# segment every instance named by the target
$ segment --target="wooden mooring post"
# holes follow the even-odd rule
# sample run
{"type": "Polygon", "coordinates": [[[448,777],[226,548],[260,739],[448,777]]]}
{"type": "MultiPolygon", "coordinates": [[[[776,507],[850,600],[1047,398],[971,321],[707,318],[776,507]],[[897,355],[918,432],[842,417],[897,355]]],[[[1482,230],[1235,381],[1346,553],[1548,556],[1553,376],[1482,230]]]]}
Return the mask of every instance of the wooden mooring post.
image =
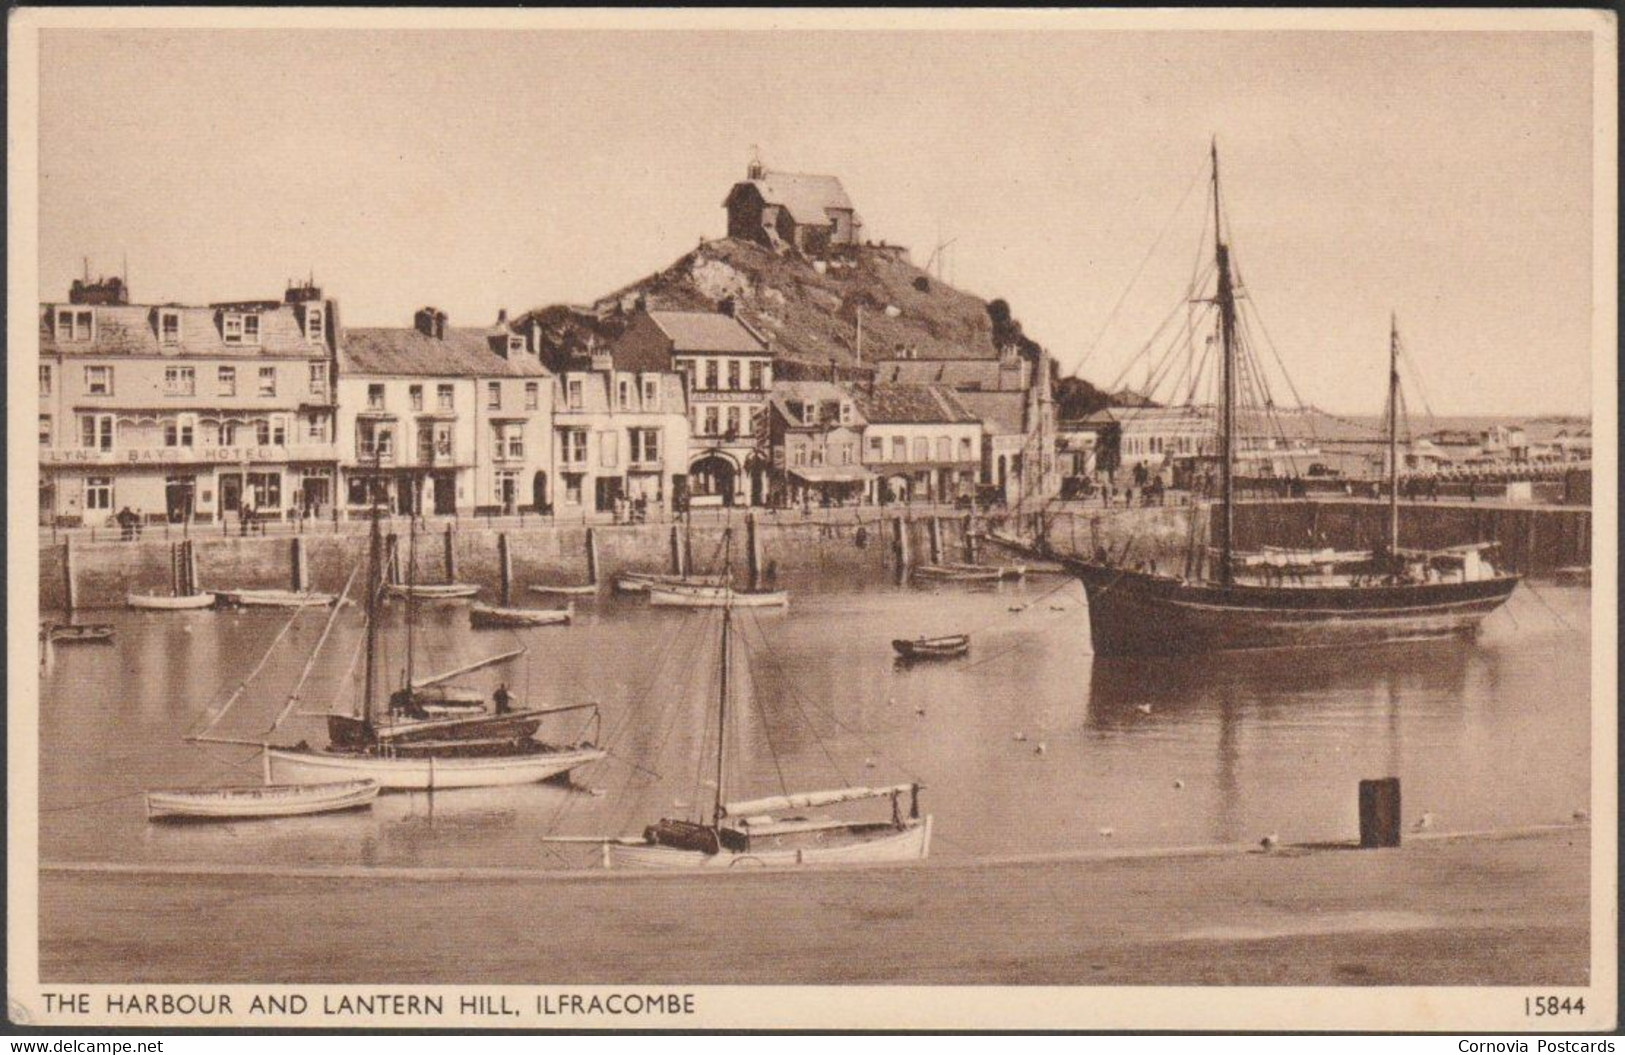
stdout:
{"type": "Polygon", "coordinates": [[[758,523],[756,515],[753,510],[745,517],[746,535],[747,566],[749,589],[754,592],[762,589],[763,581],[762,571],[763,567],[762,550],[758,523]]]}
{"type": "Polygon", "coordinates": [[[1401,785],[1398,777],[1361,780],[1359,786],[1360,848],[1398,847],[1401,843],[1401,785]]]}
{"type": "Polygon", "coordinates": [[[499,568],[501,605],[506,606],[512,605],[512,566],[511,549],[508,535],[504,532],[499,534],[497,540],[499,568]]]}
{"type": "Polygon", "coordinates": [[[293,591],[302,593],[310,591],[310,577],[305,536],[299,535],[291,540],[290,575],[290,587],[293,591]]]}
{"type": "Polygon", "coordinates": [[[181,567],[181,543],[171,543],[170,550],[171,594],[175,596],[182,596],[185,592],[183,587],[181,567]]]}
{"type": "Polygon", "coordinates": [[[585,531],[585,553],[587,582],[594,585],[599,583],[599,557],[596,533],[594,527],[587,527],[585,531]]]}
{"type": "Polygon", "coordinates": [[[932,516],[928,524],[928,539],[931,564],[938,564],[942,563],[942,522],[940,517],[932,516]]]}
{"type": "Polygon", "coordinates": [[[446,580],[448,583],[457,581],[457,567],[455,527],[448,523],[444,532],[443,549],[443,561],[446,580]]]}
{"type": "Polygon", "coordinates": [[[669,548],[670,570],[673,575],[681,576],[685,575],[685,554],[681,529],[674,523],[670,528],[669,539],[669,548]]]}
{"type": "Polygon", "coordinates": [[[387,571],[387,579],[392,584],[399,585],[402,581],[402,574],[399,557],[399,539],[395,533],[391,533],[386,536],[383,557],[387,571]]]}
{"type": "Polygon", "coordinates": [[[968,512],[963,519],[963,528],[962,545],[965,563],[976,563],[977,557],[977,543],[976,526],[974,514],[968,512]]]}
{"type": "Polygon", "coordinates": [[[197,594],[200,590],[195,545],[193,541],[187,540],[181,544],[184,546],[185,561],[186,587],[188,596],[197,594]]]}
{"type": "Polygon", "coordinates": [[[63,574],[64,602],[65,608],[71,613],[77,606],[77,595],[75,569],[75,559],[72,535],[64,539],[62,560],[63,574]]]}
{"type": "Polygon", "coordinates": [[[895,566],[896,581],[900,586],[907,583],[910,563],[909,548],[909,525],[902,515],[893,518],[893,547],[895,566]]]}

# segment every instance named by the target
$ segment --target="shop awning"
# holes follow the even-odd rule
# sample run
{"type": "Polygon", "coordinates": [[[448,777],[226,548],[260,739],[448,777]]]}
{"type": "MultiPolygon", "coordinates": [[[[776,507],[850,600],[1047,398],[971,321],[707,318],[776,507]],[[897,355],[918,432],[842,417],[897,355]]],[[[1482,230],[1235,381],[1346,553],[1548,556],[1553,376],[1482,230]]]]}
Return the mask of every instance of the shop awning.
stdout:
{"type": "Polygon", "coordinates": [[[872,478],[874,474],[860,466],[826,466],[824,467],[799,467],[788,470],[790,475],[810,484],[839,483],[853,483],[862,482],[872,478]]]}

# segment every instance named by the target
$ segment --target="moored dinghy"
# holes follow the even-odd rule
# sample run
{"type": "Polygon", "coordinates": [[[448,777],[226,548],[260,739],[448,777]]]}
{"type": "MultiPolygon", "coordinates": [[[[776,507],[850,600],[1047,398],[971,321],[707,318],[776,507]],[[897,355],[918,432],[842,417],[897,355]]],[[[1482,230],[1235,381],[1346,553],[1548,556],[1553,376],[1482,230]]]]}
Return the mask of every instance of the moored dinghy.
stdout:
{"type": "Polygon", "coordinates": [[[709,586],[714,587],[723,585],[723,577],[719,575],[692,575],[688,576],[635,572],[622,572],[615,577],[615,588],[617,592],[628,593],[647,593],[653,587],[709,586]]]}
{"type": "Polygon", "coordinates": [[[92,643],[109,643],[113,641],[115,631],[112,624],[87,624],[71,623],[69,624],[51,624],[45,630],[52,644],[92,643]]]}
{"type": "Polygon", "coordinates": [[[649,587],[649,599],[651,606],[682,607],[781,607],[789,605],[788,590],[743,591],[724,585],[661,585],[649,587]]]}
{"type": "Polygon", "coordinates": [[[480,586],[472,584],[451,583],[439,584],[407,584],[396,583],[386,585],[385,589],[388,594],[393,597],[432,601],[443,600],[460,600],[470,598],[478,594],[480,586]]]}
{"type": "Polygon", "coordinates": [[[894,649],[902,660],[943,659],[961,657],[969,654],[970,640],[968,633],[927,638],[923,637],[912,639],[895,639],[891,642],[894,649]]]}
{"type": "Polygon", "coordinates": [[[338,598],[335,594],[274,589],[245,589],[241,590],[224,590],[215,592],[215,604],[221,607],[277,607],[281,608],[324,607],[334,603],[338,598]]]}
{"type": "Polygon", "coordinates": [[[517,628],[565,624],[571,622],[572,610],[569,606],[557,609],[538,609],[503,607],[475,603],[470,606],[470,625],[477,629],[517,628]]]}
{"type": "Polygon", "coordinates": [[[150,790],[145,797],[148,820],[235,820],[268,819],[356,809],[370,806],[380,792],[378,783],[368,778],[316,784],[305,784],[150,790]]]}
{"type": "Polygon", "coordinates": [[[599,591],[599,585],[592,583],[574,585],[536,584],[526,587],[529,592],[542,595],[575,596],[595,596],[599,591]]]}
{"type": "Polygon", "coordinates": [[[132,594],[127,595],[127,606],[134,609],[151,610],[189,610],[209,608],[215,604],[215,595],[209,591],[188,595],[132,594]]]}
{"type": "Polygon", "coordinates": [[[936,582],[975,583],[994,583],[1000,581],[1003,576],[1002,570],[996,567],[984,567],[972,565],[922,565],[911,569],[911,575],[921,580],[936,582]]]}

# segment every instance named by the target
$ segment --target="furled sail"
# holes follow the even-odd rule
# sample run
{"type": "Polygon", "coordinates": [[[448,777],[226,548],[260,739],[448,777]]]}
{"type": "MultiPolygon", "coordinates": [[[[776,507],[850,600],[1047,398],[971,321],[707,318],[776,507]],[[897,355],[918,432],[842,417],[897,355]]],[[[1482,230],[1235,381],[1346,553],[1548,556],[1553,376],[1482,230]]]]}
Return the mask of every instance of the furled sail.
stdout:
{"type": "Polygon", "coordinates": [[[855,787],[799,793],[728,803],[723,808],[729,816],[747,816],[786,810],[830,805],[843,802],[876,798],[910,792],[915,786],[909,783],[882,787],[855,787]]]}

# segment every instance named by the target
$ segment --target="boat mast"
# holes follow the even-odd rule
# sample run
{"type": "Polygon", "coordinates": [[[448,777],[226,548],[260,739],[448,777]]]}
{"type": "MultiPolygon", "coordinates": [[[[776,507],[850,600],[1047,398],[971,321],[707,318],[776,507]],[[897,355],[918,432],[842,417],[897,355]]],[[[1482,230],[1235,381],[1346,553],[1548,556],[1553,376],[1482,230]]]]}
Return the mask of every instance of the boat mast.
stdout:
{"type": "MultiPolygon", "coordinates": [[[[370,735],[373,730],[378,614],[377,608],[381,584],[381,542],[379,510],[375,491],[372,496],[369,536],[369,560],[366,603],[365,674],[361,713],[365,731],[370,735]]],[[[376,487],[377,476],[368,479],[368,488],[376,487]]]]}
{"type": "Polygon", "coordinates": [[[413,695],[414,658],[416,601],[415,590],[416,579],[415,574],[416,564],[415,553],[416,518],[415,512],[410,520],[408,550],[407,593],[405,609],[406,629],[406,655],[405,678],[406,702],[410,705],[413,695]]]}
{"type": "Polygon", "coordinates": [[[1233,542],[1233,463],[1235,439],[1235,298],[1230,267],[1229,249],[1222,238],[1219,171],[1215,137],[1211,145],[1215,249],[1217,269],[1216,303],[1219,309],[1222,346],[1222,388],[1220,446],[1221,470],[1221,517],[1218,525],[1218,547],[1220,556],[1219,581],[1226,586],[1233,582],[1232,556],[1233,542]]]}
{"type": "Polygon", "coordinates": [[[1397,559],[1399,551],[1399,513],[1398,490],[1399,479],[1397,426],[1398,422],[1398,404],[1400,381],[1398,366],[1398,349],[1397,314],[1391,313],[1390,368],[1388,404],[1389,473],[1389,557],[1397,559]]]}
{"type": "Polygon", "coordinates": [[[718,725],[717,730],[717,760],[715,776],[715,797],[713,805],[712,822],[713,827],[720,828],[724,811],[725,792],[724,785],[725,747],[729,669],[729,640],[731,628],[732,591],[731,574],[731,527],[724,530],[724,600],[721,629],[718,725]]]}

